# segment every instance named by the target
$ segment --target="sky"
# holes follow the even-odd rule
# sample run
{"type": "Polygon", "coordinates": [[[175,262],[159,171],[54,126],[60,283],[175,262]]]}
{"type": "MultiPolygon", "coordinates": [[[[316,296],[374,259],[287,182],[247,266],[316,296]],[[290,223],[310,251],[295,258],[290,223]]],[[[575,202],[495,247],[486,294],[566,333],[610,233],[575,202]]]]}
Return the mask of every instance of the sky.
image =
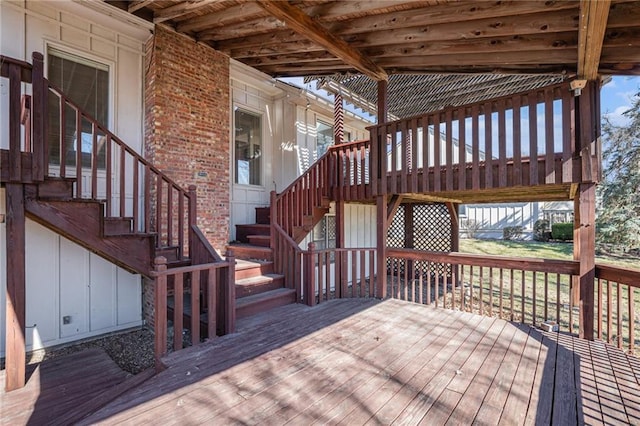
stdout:
{"type": "Polygon", "coordinates": [[[640,93],[640,77],[613,77],[611,81],[602,88],[601,93],[601,113],[608,116],[614,125],[624,125],[626,121],[623,113],[631,108],[634,95],[640,93]]]}

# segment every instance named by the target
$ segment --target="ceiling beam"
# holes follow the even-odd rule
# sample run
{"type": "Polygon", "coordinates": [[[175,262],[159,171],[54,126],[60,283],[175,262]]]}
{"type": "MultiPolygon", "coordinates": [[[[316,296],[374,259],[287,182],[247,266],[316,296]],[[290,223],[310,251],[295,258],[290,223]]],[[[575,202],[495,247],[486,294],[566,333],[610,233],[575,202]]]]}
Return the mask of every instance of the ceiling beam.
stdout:
{"type": "Polygon", "coordinates": [[[581,0],[580,5],[579,37],[578,56],[578,79],[595,80],[598,75],[599,65],[611,2],[611,0],[601,0],[597,1],[587,0],[581,0]]]}
{"type": "Polygon", "coordinates": [[[257,4],[275,17],[285,22],[290,29],[322,46],[328,51],[346,63],[354,67],[359,71],[377,81],[389,79],[387,73],[380,67],[359,51],[348,44],[343,40],[335,36],[297,7],[291,5],[287,2],[270,0],[268,1],[259,1],[257,4]]]}
{"type": "Polygon", "coordinates": [[[138,1],[133,1],[129,4],[128,9],[128,13],[133,13],[140,9],[144,8],[145,7],[153,2],[153,0],[136,0],[138,1]]]}
{"type": "Polygon", "coordinates": [[[201,8],[208,6],[209,4],[222,2],[219,0],[197,0],[199,1],[190,0],[188,1],[184,1],[162,9],[155,12],[153,22],[157,24],[195,11],[201,8]]]}

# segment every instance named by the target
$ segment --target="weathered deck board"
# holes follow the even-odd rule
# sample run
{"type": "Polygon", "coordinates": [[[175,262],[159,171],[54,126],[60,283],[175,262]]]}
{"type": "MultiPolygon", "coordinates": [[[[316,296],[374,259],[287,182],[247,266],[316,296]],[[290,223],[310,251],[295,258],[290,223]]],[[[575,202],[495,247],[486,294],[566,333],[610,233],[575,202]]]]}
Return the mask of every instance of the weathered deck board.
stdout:
{"type": "MultiPolygon", "coordinates": [[[[25,387],[9,393],[0,392],[1,424],[6,425],[35,424],[64,424],[83,417],[86,413],[78,409],[94,410],[101,406],[91,406],[92,400],[98,399],[107,390],[123,383],[129,374],[120,369],[103,350],[91,349],[46,361],[35,367],[25,387]]],[[[0,375],[3,380],[4,370],[0,375]]]]}
{"type": "MultiPolygon", "coordinates": [[[[312,308],[301,305],[289,305],[238,322],[238,332],[199,346],[171,354],[166,358],[167,370],[121,396],[84,420],[84,424],[103,422],[107,424],[354,424],[509,424],[638,423],[640,402],[636,358],[631,358],[612,346],[599,342],[587,342],[565,334],[545,333],[533,328],[497,319],[394,300],[385,301],[345,299],[323,303],[312,308]]],[[[18,405],[4,405],[12,410],[20,410],[18,405]]],[[[28,417],[10,423],[25,423],[28,417]]]]}

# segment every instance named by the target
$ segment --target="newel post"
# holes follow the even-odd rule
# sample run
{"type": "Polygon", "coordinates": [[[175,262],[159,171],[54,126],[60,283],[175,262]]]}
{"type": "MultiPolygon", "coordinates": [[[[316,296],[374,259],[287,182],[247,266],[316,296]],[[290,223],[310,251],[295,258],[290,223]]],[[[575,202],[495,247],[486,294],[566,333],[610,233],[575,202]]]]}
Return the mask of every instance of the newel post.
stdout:
{"type": "Polygon", "coordinates": [[[226,254],[226,260],[229,264],[224,286],[224,293],[223,297],[224,305],[224,334],[230,334],[235,332],[236,315],[235,280],[235,257],[233,251],[229,249],[226,254]]]}
{"type": "Polygon", "coordinates": [[[311,242],[308,245],[308,251],[303,253],[303,257],[304,279],[305,283],[304,290],[304,301],[309,306],[315,306],[316,302],[316,284],[315,261],[315,243],[311,242]]]}
{"type": "Polygon", "coordinates": [[[160,256],[154,259],[154,272],[153,274],[155,282],[154,320],[155,346],[154,350],[155,354],[155,366],[157,372],[165,369],[161,359],[167,353],[167,278],[166,274],[167,266],[167,258],[160,256]]]}

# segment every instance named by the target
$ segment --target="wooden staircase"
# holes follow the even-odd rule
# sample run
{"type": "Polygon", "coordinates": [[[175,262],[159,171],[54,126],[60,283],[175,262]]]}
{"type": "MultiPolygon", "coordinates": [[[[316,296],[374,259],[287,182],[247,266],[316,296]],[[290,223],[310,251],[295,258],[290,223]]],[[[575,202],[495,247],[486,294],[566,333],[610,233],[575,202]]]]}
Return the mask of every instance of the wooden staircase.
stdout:
{"type": "Polygon", "coordinates": [[[296,302],[296,289],[286,288],[284,275],[274,273],[273,251],[270,247],[270,207],[256,208],[256,223],[236,225],[236,238],[238,243],[230,245],[226,248],[231,249],[237,259],[235,271],[236,306],[236,318],[242,318],[283,305],[296,302]]]}

